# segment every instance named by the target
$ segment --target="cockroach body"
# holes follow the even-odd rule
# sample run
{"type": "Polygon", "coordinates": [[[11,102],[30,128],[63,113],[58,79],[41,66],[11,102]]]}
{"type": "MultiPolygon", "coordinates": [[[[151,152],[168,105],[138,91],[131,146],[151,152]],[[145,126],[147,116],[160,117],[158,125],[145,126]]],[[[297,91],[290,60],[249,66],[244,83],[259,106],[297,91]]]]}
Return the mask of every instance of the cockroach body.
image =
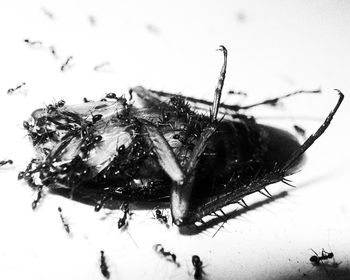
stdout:
{"type": "Polygon", "coordinates": [[[239,203],[245,196],[255,192],[264,190],[267,185],[281,181],[289,184],[286,177],[294,173],[302,161],[303,154],[327,128],[343,99],[343,94],[339,91],[339,100],[320,128],[301,145],[292,134],[283,130],[257,123],[255,119],[241,112],[255,106],[267,104],[274,105],[281,99],[303,93],[314,93],[319,91],[300,91],[247,106],[219,104],[226,72],[227,52],[222,45],[220,49],[224,54],[224,62],[215,93],[213,103],[206,101],[137,87],[130,90],[131,101],[108,93],[104,100],[76,105],[57,104],[49,108],[39,109],[33,112],[30,120],[24,124],[38,154],[38,159],[29,164],[23,179],[34,178],[53,192],[87,203],[95,205],[95,211],[105,207],[118,207],[118,201],[169,202],[173,223],[179,226],[192,224],[232,203],[239,203]],[[199,113],[194,109],[198,104],[202,106],[211,105],[210,114],[199,113]]]}

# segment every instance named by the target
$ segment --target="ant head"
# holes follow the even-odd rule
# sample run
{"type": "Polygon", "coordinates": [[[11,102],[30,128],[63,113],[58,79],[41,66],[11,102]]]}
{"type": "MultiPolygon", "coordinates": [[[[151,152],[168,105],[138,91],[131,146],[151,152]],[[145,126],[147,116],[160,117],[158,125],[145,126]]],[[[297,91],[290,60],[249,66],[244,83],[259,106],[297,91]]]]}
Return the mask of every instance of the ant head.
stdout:
{"type": "Polygon", "coordinates": [[[193,255],[192,258],[192,262],[193,266],[197,267],[198,266],[202,264],[202,263],[199,256],[197,255],[193,255]]]}
{"type": "Polygon", "coordinates": [[[156,209],[155,212],[156,215],[159,216],[161,215],[161,213],[160,209],[156,209]]]}
{"type": "Polygon", "coordinates": [[[318,257],[314,255],[315,256],[310,257],[310,261],[314,263],[318,263],[319,262],[319,258],[318,257]]]}

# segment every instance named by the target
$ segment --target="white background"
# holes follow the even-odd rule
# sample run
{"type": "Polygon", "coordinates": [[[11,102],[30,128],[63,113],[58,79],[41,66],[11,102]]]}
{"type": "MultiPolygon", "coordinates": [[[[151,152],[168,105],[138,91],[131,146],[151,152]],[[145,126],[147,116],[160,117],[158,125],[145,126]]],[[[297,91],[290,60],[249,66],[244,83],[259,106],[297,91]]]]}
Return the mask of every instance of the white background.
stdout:
{"type": "MultiPolygon", "coordinates": [[[[262,122],[290,127],[296,123],[306,128],[309,134],[317,128],[337,100],[332,89],[339,88],[346,96],[350,89],[350,15],[350,1],[108,1],[36,1],[2,0],[0,4],[0,120],[1,124],[0,159],[12,158],[15,165],[0,168],[0,279],[104,279],[99,270],[99,250],[104,249],[112,279],[193,279],[191,256],[197,253],[205,263],[205,279],[350,279],[349,135],[348,121],[350,105],[347,96],[329,129],[307,152],[308,158],[301,172],[290,177],[298,188],[293,189],[279,183],[268,188],[274,195],[286,190],[288,195],[230,219],[223,229],[212,239],[218,225],[196,235],[180,235],[175,227],[168,229],[153,219],[150,211],[134,210],[134,217],[125,233],[117,229],[117,220],[121,215],[120,211],[95,213],[91,207],[48,194],[36,211],[32,211],[31,204],[36,194],[25,184],[16,180],[17,173],[24,168],[34,154],[21,122],[35,109],[62,99],[71,104],[81,102],[83,97],[99,99],[107,92],[126,93],[129,88],[137,85],[211,100],[222,61],[222,54],[214,50],[222,43],[229,51],[227,78],[223,92],[233,89],[247,92],[250,96],[246,100],[223,97],[226,101],[248,103],[302,89],[322,89],[324,94],[311,97],[300,97],[283,103],[286,107],[261,109],[262,122]],[[308,260],[312,254],[310,247],[320,253],[322,248],[334,252],[339,268],[313,267],[308,260]],[[151,247],[157,242],[175,253],[181,264],[179,268],[156,255],[151,247]],[[71,226],[72,236],[68,237],[62,226],[57,210],[58,205],[62,207],[64,216],[71,226]],[[69,55],[73,56],[72,67],[64,73],[60,72],[60,66],[69,55]],[[43,42],[43,48],[30,48],[22,41],[26,38],[43,42]],[[111,62],[108,70],[96,73],[92,68],[105,61],[111,62]],[[22,83],[26,83],[25,89],[9,96],[6,91],[22,83]],[[56,48],[58,59],[54,58],[48,50],[49,45],[56,48]],[[89,22],[89,16],[93,16],[96,22],[94,26],[89,22]],[[48,17],[43,10],[51,11],[53,18],[48,17]]],[[[248,205],[265,198],[254,195],[246,199],[248,205]]]]}

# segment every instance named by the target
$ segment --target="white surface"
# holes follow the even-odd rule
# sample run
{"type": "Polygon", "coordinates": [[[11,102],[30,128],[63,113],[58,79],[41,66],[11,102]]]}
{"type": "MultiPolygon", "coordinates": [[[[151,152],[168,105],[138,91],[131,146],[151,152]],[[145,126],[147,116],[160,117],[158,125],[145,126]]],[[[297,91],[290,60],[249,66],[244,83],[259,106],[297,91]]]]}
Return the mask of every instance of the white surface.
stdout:
{"type": "MultiPolygon", "coordinates": [[[[350,64],[350,1],[90,1],[16,1],[0,2],[1,43],[0,48],[0,118],[2,131],[0,141],[0,159],[11,158],[16,164],[0,168],[0,211],[2,227],[0,233],[0,279],[104,279],[99,270],[99,250],[104,249],[113,279],[193,279],[191,256],[198,253],[205,265],[205,279],[349,279],[350,260],[349,147],[349,101],[347,97],[330,127],[308,152],[308,159],[302,171],[291,177],[298,188],[292,189],[280,184],[269,187],[270,192],[276,194],[284,190],[289,191],[287,196],[247,212],[229,221],[213,239],[217,226],[197,235],[187,236],[179,235],[175,227],[168,230],[157,222],[148,211],[136,211],[128,232],[119,232],[116,223],[121,213],[117,211],[106,217],[104,211],[96,215],[92,208],[57,196],[46,195],[37,211],[31,211],[31,203],[35,195],[27,186],[16,180],[17,174],[32,157],[32,149],[21,124],[34,109],[64,98],[69,103],[80,103],[83,97],[99,99],[107,92],[127,93],[128,88],[137,85],[204,98],[211,100],[222,61],[222,55],[214,50],[222,43],[229,51],[228,71],[224,92],[230,89],[242,90],[249,93],[247,103],[301,89],[313,89],[321,86],[326,94],[322,96],[286,102],[288,110],[266,108],[265,115],[300,116],[294,120],[311,132],[317,127],[337,100],[330,90],[337,87],[347,94],[350,90],[349,68],[350,64]],[[311,248],[319,252],[323,249],[334,252],[339,268],[327,272],[310,264],[311,248]],[[160,258],[153,252],[152,245],[160,243],[177,255],[181,265],[180,269],[160,258]],[[45,47],[55,46],[59,59],[55,59],[46,48],[37,49],[29,48],[22,40],[26,38],[43,41],[45,47]],[[73,233],[72,237],[67,237],[56,210],[60,205],[73,233]],[[111,62],[111,72],[96,73],[92,67],[105,61],[111,62]],[[6,91],[25,81],[27,93],[8,95],[6,91]],[[71,54],[73,66],[64,73],[59,72],[61,63],[71,54]],[[54,21],[44,15],[42,7],[52,12],[54,21]],[[96,20],[96,26],[91,26],[88,19],[91,14],[96,20]],[[239,15],[246,15],[243,21],[238,20],[239,15]],[[147,25],[153,26],[152,32],[147,29],[147,25]]],[[[248,204],[263,197],[254,196],[247,199],[248,204]]],[[[265,117],[264,122],[271,123],[271,119],[265,117]]]]}

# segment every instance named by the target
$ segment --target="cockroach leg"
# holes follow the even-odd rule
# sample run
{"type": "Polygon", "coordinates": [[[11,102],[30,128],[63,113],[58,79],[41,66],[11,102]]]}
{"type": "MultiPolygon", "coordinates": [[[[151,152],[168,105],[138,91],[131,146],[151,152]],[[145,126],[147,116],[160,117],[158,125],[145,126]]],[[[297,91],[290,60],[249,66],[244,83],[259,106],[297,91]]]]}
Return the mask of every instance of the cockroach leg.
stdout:
{"type": "Polygon", "coordinates": [[[226,74],[227,62],[227,49],[223,46],[221,45],[218,50],[222,51],[224,55],[224,61],[220,74],[216,90],[215,91],[214,99],[211,111],[213,115],[211,117],[212,121],[216,121],[219,110],[220,103],[222,92],[223,87],[225,79],[226,74]]]}

